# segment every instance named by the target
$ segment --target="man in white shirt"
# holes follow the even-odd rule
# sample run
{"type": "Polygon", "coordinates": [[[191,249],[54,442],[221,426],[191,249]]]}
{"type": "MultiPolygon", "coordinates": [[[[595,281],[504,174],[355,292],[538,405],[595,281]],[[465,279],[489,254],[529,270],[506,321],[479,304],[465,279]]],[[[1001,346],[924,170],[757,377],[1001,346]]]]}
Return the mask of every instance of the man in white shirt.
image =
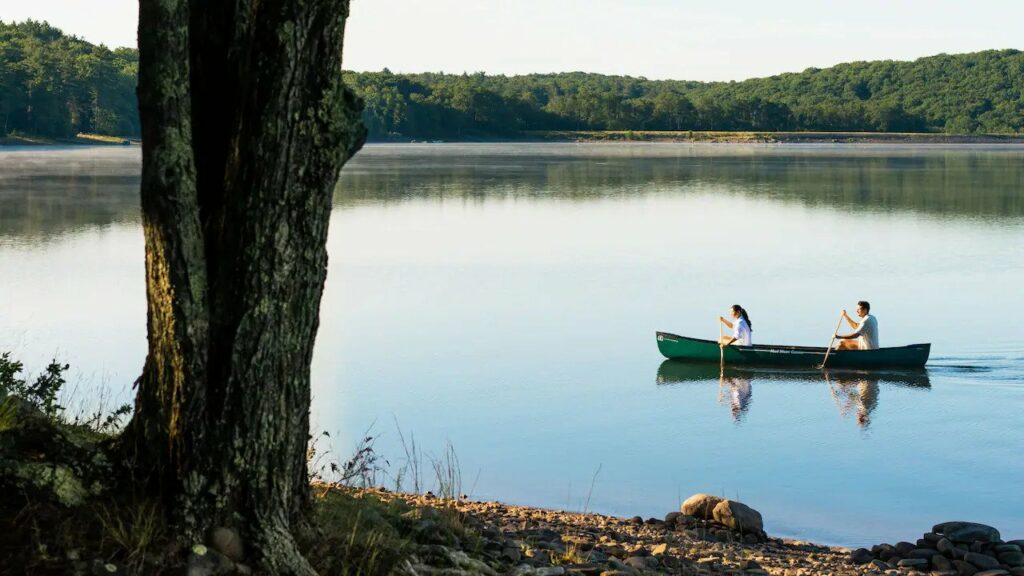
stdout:
{"type": "Polygon", "coordinates": [[[870,304],[866,301],[858,301],[857,314],[861,319],[859,323],[849,316],[844,309],[843,317],[855,331],[849,334],[836,336],[840,341],[837,349],[870,350],[879,349],[878,325],[876,318],[870,314],[870,304]]]}

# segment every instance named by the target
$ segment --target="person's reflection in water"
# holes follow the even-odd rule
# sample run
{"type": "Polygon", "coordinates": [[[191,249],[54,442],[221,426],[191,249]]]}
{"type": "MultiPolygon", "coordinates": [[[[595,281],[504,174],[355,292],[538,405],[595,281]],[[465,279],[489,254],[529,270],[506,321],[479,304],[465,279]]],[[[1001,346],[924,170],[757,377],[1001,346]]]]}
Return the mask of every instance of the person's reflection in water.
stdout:
{"type": "Polygon", "coordinates": [[[720,392],[724,392],[727,385],[729,387],[731,411],[734,422],[740,423],[747,412],[752,398],[752,389],[751,380],[747,377],[739,375],[731,375],[726,378],[724,371],[720,376],[720,392]]]}
{"type": "Polygon", "coordinates": [[[871,414],[877,406],[879,395],[879,385],[877,380],[862,380],[858,385],[859,397],[860,401],[858,406],[857,421],[860,427],[865,429],[869,427],[871,414]]]}
{"type": "Polygon", "coordinates": [[[857,425],[864,430],[869,429],[871,422],[871,415],[877,406],[879,395],[879,384],[877,379],[862,378],[857,380],[839,381],[837,385],[833,390],[838,395],[836,400],[842,416],[847,416],[850,412],[855,411],[857,425]]]}

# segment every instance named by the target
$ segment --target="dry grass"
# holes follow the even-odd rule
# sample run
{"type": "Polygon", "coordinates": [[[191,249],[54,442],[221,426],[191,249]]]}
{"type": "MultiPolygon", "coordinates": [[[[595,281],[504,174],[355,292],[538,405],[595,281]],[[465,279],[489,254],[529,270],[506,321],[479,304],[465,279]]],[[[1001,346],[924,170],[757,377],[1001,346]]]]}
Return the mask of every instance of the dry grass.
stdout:
{"type": "Polygon", "coordinates": [[[96,516],[102,529],[103,548],[112,548],[131,573],[142,572],[146,559],[161,545],[166,542],[165,522],[161,509],[155,502],[142,501],[125,505],[114,503],[96,506],[96,516]]]}
{"type": "Polygon", "coordinates": [[[372,576],[389,574],[410,552],[410,541],[400,533],[396,526],[402,525],[401,515],[410,509],[403,502],[396,500],[385,502],[370,496],[358,496],[344,490],[327,490],[317,497],[315,505],[317,523],[323,535],[307,554],[311,562],[319,573],[352,576],[361,575],[372,576]]]}

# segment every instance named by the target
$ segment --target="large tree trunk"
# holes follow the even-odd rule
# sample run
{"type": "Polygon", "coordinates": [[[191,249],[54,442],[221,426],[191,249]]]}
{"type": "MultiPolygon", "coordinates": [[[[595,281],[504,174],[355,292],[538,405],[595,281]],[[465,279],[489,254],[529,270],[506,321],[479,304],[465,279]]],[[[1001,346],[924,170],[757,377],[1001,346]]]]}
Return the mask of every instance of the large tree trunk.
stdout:
{"type": "Polygon", "coordinates": [[[269,573],[312,574],[292,536],[304,529],[309,496],[306,463],[311,360],[327,263],[326,242],[332,193],[341,165],[360,148],[366,134],[358,120],[359,104],[341,81],[341,51],[349,0],[140,0],[139,49],[139,97],[143,137],[142,204],[146,251],[149,353],[138,386],[135,415],[123,438],[139,476],[164,498],[183,537],[198,541],[212,525],[238,528],[255,560],[269,573]]]}

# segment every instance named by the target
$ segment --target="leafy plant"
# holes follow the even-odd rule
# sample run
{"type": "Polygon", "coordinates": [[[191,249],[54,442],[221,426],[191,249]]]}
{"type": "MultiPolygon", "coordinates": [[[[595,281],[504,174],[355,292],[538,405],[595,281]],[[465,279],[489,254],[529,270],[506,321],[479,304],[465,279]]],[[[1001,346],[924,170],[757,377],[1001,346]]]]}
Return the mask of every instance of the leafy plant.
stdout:
{"type": "Polygon", "coordinates": [[[132,413],[131,404],[123,404],[111,411],[107,409],[108,394],[105,390],[91,391],[88,404],[95,404],[98,397],[99,406],[88,410],[67,410],[65,405],[57,400],[75,396],[79,389],[73,388],[70,393],[63,392],[67,383],[65,374],[69,369],[69,365],[52,360],[43,372],[30,382],[19,375],[23,372],[23,363],[12,359],[8,351],[0,354],[0,431],[14,426],[17,413],[17,400],[26,402],[50,418],[72,426],[83,426],[96,433],[107,435],[116,432],[121,426],[125,417],[132,413]]]}
{"type": "Polygon", "coordinates": [[[46,415],[52,418],[57,418],[65,408],[57,402],[58,394],[66,382],[63,374],[69,369],[69,365],[60,363],[55,360],[48,365],[42,374],[30,383],[17,376],[23,371],[23,363],[11,360],[9,352],[0,354],[0,396],[16,396],[36,407],[46,415]]]}

